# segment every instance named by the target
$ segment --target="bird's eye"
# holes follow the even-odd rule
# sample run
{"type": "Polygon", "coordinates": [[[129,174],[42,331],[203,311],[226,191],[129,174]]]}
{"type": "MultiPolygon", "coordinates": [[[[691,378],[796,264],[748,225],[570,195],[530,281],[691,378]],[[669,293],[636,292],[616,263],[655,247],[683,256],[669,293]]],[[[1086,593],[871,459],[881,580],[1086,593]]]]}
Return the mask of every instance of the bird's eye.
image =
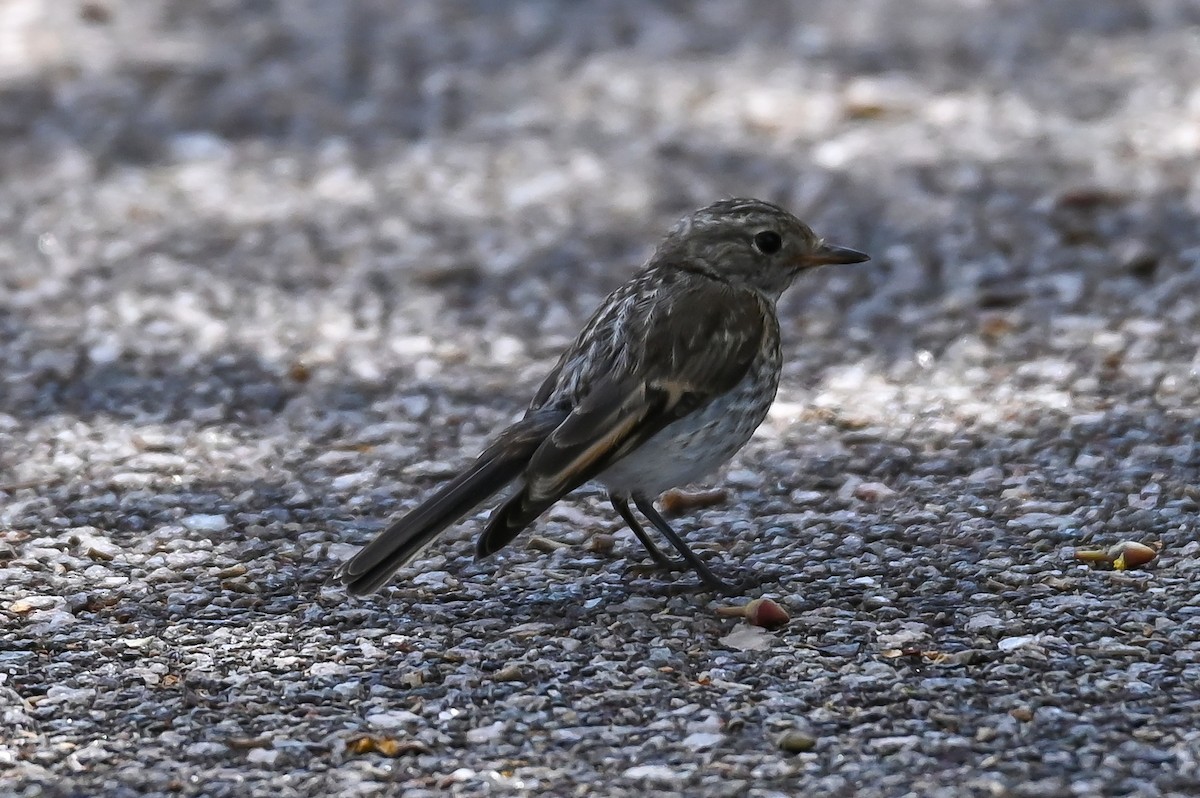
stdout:
{"type": "Polygon", "coordinates": [[[768,255],[777,253],[782,247],[782,238],[777,232],[767,230],[757,233],[753,238],[754,246],[762,253],[768,255]]]}

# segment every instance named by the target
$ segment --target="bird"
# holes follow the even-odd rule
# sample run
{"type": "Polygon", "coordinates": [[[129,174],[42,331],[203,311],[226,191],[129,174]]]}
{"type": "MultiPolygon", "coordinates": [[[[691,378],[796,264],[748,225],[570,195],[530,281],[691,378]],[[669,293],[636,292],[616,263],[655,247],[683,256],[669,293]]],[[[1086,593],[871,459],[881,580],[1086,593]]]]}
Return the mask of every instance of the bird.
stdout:
{"type": "Polygon", "coordinates": [[[556,502],[585,483],[595,480],[606,489],[609,502],[658,566],[668,570],[691,566],[705,588],[732,593],[739,587],[719,578],[657,511],[653,502],[664,491],[709,477],[743,447],[766,416],[779,386],[782,360],[777,301],[799,275],[822,265],[862,263],[869,255],[823,241],[810,227],[780,206],[750,197],[719,200],[682,218],[668,231],[642,269],[605,299],[544,380],[521,418],[497,434],[468,467],[386,528],[333,574],[352,595],[366,595],[381,589],[398,569],[415,559],[440,533],[504,489],[511,489],[490,516],[476,543],[476,560],[489,557],[509,543],[556,502]],[[684,559],[679,564],[661,551],[632,511],[630,502],[684,559]]]}

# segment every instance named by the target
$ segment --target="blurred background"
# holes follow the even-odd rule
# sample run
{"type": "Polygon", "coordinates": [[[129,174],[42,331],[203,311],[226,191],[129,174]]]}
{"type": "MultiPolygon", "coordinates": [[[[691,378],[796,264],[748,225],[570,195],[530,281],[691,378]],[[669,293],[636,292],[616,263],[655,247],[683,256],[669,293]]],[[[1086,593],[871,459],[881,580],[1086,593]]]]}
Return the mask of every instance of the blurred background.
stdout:
{"type": "MultiPolygon", "coordinates": [[[[219,418],[272,410],[292,388],[285,377],[294,360],[317,366],[318,383],[423,381],[447,364],[469,375],[496,364],[507,381],[520,366],[519,397],[607,291],[625,279],[676,216],[725,195],[754,195],[785,204],[829,238],[873,253],[871,266],[828,272],[804,283],[788,301],[793,380],[814,386],[833,368],[870,360],[874,371],[957,360],[960,367],[1052,356],[1062,368],[1095,374],[1096,362],[1149,337],[1156,361],[1190,359],[1194,347],[1200,107],[1200,8],[1188,0],[757,2],[511,2],[158,2],[9,0],[0,9],[0,278],[4,280],[7,334],[28,339],[9,368],[3,410],[36,413],[58,408],[191,414],[197,361],[256,371],[271,385],[228,406],[217,397],[200,403],[219,418]],[[1047,332],[1065,317],[1089,318],[1084,330],[1047,332]],[[1165,328],[1122,328],[1130,318],[1165,328]]],[[[1143,391],[1157,391],[1161,369],[1126,375],[1143,391]]]]}
{"type": "MultiPolygon", "coordinates": [[[[12,487],[7,522],[36,529],[54,518],[141,533],[188,513],[257,512],[299,495],[289,521],[338,540],[417,496],[515,414],[603,296],[630,276],[676,217],[722,196],[753,195],[787,205],[828,239],[872,253],[870,264],[809,274],[782,303],[786,367],[778,405],[745,460],[780,476],[777,489],[885,479],[916,505],[978,473],[985,496],[1107,472],[1114,483],[1064,504],[1094,515],[1073,535],[1126,526],[1147,483],[1179,501],[1195,470],[1200,327],[1200,6],[1187,0],[684,2],[430,2],[11,0],[0,6],[0,377],[1,484],[12,487]],[[173,500],[130,510],[130,491],[170,489],[173,500]]],[[[1153,514],[1141,520],[1160,533],[1176,522],[1153,514]]]]}

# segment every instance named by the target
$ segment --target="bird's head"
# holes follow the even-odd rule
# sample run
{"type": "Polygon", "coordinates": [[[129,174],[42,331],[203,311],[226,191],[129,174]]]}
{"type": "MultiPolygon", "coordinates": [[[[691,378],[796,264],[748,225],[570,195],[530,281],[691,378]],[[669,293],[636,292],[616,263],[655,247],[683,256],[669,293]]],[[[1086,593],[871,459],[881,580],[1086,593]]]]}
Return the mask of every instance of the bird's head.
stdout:
{"type": "Polygon", "coordinates": [[[653,260],[662,266],[698,271],[734,284],[745,284],[777,298],[802,271],[822,265],[859,263],[870,259],[867,254],[824,242],[802,221],[776,205],[756,199],[725,199],[698,210],[678,222],[657,249],[653,260]]]}

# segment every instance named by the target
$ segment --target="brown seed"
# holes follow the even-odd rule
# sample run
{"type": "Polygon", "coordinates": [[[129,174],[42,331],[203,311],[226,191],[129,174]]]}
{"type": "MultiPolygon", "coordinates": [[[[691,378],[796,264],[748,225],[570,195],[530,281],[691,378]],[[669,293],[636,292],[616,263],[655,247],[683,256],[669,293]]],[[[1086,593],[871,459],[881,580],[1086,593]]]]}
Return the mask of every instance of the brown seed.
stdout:
{"type": "Polygon", "coordinates": [[[744,617],[747,623],[767,629],[772,631],[783,627],[790,621],[790,617],[785,609],[776,602],[769,598],[757,598],[744,605],[732,607],[719,607],[716,611],[719,616],[726,617],[744,617]]]}
{"type": "Polygon", "coordinates": [[[1116,570],[1124,570],[1138,567],[1148,563],[1155,559],[1158,552],[1154,547],[1134,541],[1123,541],[1111,547],[1107,552],[1116,570]]]}
{"type": "Polygon", "coordinates": [[[106,562],[113,560],[115,556],[111,551],[95,547],[89,547],[86,552],[86,554],[89,558],[97,561],[106,562]]]}
{"type": "Polygon", "coordinates": [[[526,548],[546,553],[552,553],[560,549],[569,548],[568,544],[542,536],[534,535],[529,538],[526,548]]]}
{"type": "Polygon", "coordinates": [[[662,495],[659,502],[663,512],[672,516],[679,515],[689,510],[717,505],[725,501],[728,496],[728,491],[724,489],[715,489],[696,491],[685,491],[677,489],[671,489],[662,495]]]}
{"type": "Polygon", "coordinates": [[[258,748],[265,748],[271,746],[271,739],[267,737],[233,737],[226,740],[226,745],[233,750],[248,750],[258,748]]]}
{"type": "Polygon", "coordinates": [[[607,554],[612,552],[615,546],[615,536],[605,533],[596,533],[590,538],[588,548],[591,552],[599,554],[607,554]]]}
{"type": "Polygon", "coordinates": [[[854,120],[866,120],[875,119],[886,115],[890,109],[884,104],[868,101],[856,101],[852,100],[847,102],[844,108],[844,113],[846,118],[854,120]]]}
{"type": "Polygon", "coordinates": [[[1115,570],[1125,570],[1139,567],[1148,563],[1155,559],[1161,546],[1153,546],[1134,541],[1122,541],[1104,550],[1076,550],[1075,558],[1081,561],[1091,563],[1111,563],[1115,570]]]}
{"type": "Polygon", "coordinates": [[[289,365],[287,374],[289,378],[296,382],[305,383],[312,377],[312,370],[308,363],[301,360],[296,360],[289,365]]]}
{"type": "Polygon", "coordinates": [[[85,2],[80,5],[79,10],[80,18],[87,23],[98,25],[104,24],[110,22],[112,11],[107,5],[97,2],[85,2]]]}
{"type": "Polygon", "coordinates": [[[1126,197],[1117,191],[1099,186],[1080,186],[1065,190],[1056,197],[1056,205],[1060,208],[1072,208],[1084,210],[1090,210],[1106,206],[1118,205],[1125,201],[1126,197]]]}
{"type": "Polygon", "coordinates": [[[1009,318],[1004,315],[998,314],[989,314],[982,317],[980,324],[980,333],[983,337],[993,341],[999,339],[1013,331],[1016,326],[1009,318]]]}
{"type": "Polygon", "coordinates": [[[353,737],[347,741],[346,746],[347,752],[354,755],[377,753],[387,757],[397,757],[409,754],[421,754],[428,753],[428,748],[423,744],[414,740],[402,740],[390,737],[364,734],[353,737]]]}

